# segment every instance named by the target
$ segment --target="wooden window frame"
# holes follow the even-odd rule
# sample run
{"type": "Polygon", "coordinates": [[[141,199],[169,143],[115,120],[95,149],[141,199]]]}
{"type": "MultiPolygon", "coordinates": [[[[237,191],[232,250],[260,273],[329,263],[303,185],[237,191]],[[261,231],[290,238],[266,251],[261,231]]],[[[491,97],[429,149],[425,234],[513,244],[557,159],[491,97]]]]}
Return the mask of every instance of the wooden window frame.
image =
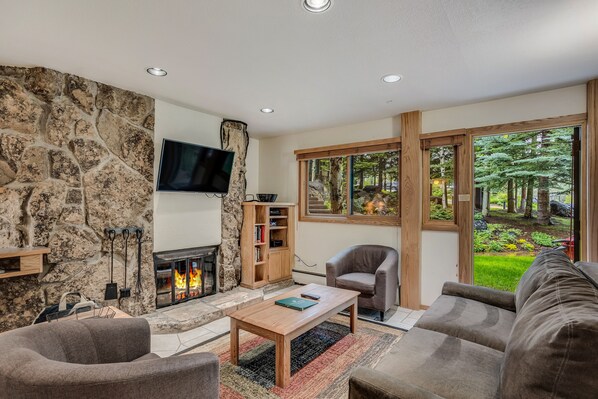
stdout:
{"type": "Polygon", "coordinates": [[[458,219],[459,209],[458,203],[459,183],[459,164],[460,150],[464,143],[465,135],[446,135],[448,136],[423,137],[420,141],[422,152],[422,230],[449,231],[459,231],[458,219]],[[430,149],[436,147],[444,147],[447,146],[452,146],[454,151],[453,164],[453,181],[454,185],[453,194],[453,221],[435,220],[430,220],[430,195],[429,191],[430,167],[430,149]]]}
{"type": "MultiPolygon", "coordinates": [[[[385,216],[351,215],[352,204],[351,193],[351,164],[349,156],[394,151],[399,151],[400,158],[400,138],[386,139],[352,143],[330,146],[296,150],[295,153],[299,169],[299,185],[298,189],[299,205],[299,212],[298,219],[302,222],[336,223],[347,224],[393,226],[400,226],[400,216],[385,216]],[[345,195],[347,202],[347,214],[326,216],[320,215],[309,215],[308,210],[308,192],[307,188],[308,180],[308,161],[315,159],[332,158],[346,156],[347,158],[345,173],[347,185],[345,195]]],[[[399,185],[398,190],[400,204],[401,167],[399,161],[398,166],[399,185]]]]}

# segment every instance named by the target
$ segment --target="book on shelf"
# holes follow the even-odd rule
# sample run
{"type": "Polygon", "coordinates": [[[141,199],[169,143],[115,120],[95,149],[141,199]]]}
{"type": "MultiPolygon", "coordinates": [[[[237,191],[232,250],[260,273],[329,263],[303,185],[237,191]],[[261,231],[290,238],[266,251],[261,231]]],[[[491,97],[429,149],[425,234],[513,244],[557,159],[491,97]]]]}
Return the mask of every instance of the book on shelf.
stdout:
{"type": "Polygon", "coordinates": [[[254,233],[254,238],[256,243],[262,243],[264,242],[265,234],[265,226],[255,226],[254,233]]]}
{"type": "Polygon", "coordinates": [[[260,247],[256,247],[255,250],[255,262],[261,262],[262,260],[262,251],[260,247]]]}

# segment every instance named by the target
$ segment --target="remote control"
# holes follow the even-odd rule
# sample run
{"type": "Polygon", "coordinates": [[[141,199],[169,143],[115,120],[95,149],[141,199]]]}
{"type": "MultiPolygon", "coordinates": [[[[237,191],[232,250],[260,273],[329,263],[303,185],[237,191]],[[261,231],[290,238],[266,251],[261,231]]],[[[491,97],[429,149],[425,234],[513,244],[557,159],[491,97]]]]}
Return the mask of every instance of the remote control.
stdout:
{"type": "Polygon", "coordinates": [[[301,297],[314,300],[319,300],[320,298],[320,296],[318,295],[306,293],[302,294],[301,293],[301,297]]]}

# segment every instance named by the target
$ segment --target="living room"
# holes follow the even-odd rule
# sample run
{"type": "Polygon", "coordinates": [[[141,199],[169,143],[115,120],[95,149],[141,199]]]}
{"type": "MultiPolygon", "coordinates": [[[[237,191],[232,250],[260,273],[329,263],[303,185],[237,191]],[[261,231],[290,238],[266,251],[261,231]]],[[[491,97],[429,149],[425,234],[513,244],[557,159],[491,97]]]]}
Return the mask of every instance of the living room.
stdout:
{"type": "MultiPolygon", "coordinates": [[[[393,1],[315,0],[243,2],[192,1],[7,1],[2,1],[0,59],[0,381],[0,397],[254,397],[595,397],[598,387],[595,377],[598,297],[596,289],[598,220],[598,98],[597,5],[594,1],[393,1]],[[534,228],[538,228],[543,197],[569,205],[568,217],[548,216],[548,233],[561,226],[567,238],[539,246],[511,229],[501,234],[491,216],[507,214],[511,201],[524,204],[527,189],[534,228]],[[508,291],[480,283],[476,246],[479,220],[487,224],[483,231],[514,257],[482,247],[486,255],[509,261],[522,254],[536,259],[511,281],[515,289],[508,291]],[[505,161],[506,154],[481,155],[478,138],[490,137],[524,150],[497,169],[491,186],[479,177],[478,160],[505,161]],[[572,165],[549,190],[539,183],[549,176],[551,165],[520,171],[535,161],[572,165]],[[202,184],[179,184],[188,174],[182,158],[196,165],[210,161],[202,184]],[[544,152],[565,140],[573,151],[550,158],[544,152]],[[297,298],[301,310],[285,308],[275,301],[297,298]],[[515,200],[498,197],[514,181],[515,200]],[[506,137],[529,132],[523,147],[506,137]]],[[[515,210],[510,217],[524,220],[515,210]]]]}

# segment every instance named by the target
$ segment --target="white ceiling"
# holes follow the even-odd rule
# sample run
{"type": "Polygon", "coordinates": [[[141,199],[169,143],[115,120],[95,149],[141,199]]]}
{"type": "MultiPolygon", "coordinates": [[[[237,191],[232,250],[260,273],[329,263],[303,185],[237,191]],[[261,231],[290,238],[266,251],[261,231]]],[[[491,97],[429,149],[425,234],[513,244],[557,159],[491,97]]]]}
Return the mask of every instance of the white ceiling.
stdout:
{"type": "Polygon", "coordinates": [[[0,0],[0,65],[39,65],[89,78],[224,117],[246,121],[253,137],[265,137],[382,118],[415,109],[427,110],[576,84],[598,77],[598,0],[334,0],[332,8],[320,15],[307,13],[296,0],[0,0]],[[400,83],[390,85],[380,82],[381,75],[397,72],[405,77],[400,83]],[[161,67],[169,71],[166,78],[151,77],[144,70],[151,66],[161,67]],[[262,107],[274,107],[275,113],[267,115],[259,112],[262,107]]]}

